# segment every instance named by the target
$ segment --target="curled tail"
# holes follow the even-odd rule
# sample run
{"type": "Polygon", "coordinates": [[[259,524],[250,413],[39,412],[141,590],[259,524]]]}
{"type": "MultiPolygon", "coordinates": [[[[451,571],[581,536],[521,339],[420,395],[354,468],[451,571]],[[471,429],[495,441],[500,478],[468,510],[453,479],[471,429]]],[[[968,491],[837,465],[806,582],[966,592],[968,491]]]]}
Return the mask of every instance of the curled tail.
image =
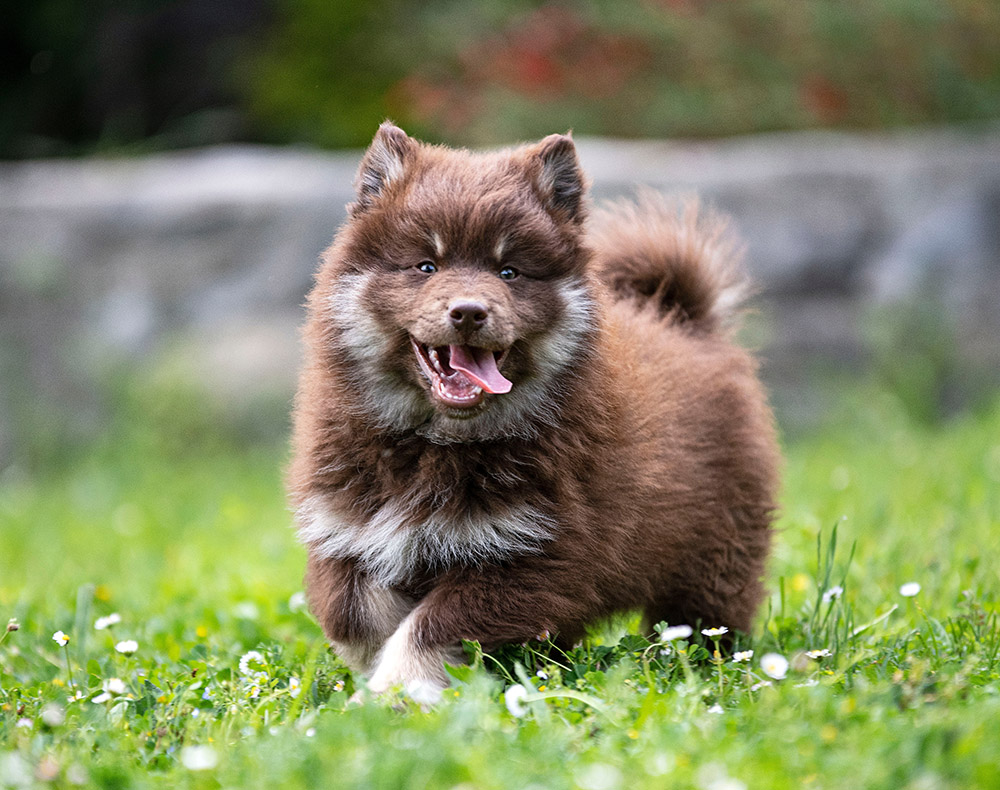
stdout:
{"type": "Polygon", "coordinates": [[[742,251],[727,230],[726,221],[713,213],[701,210],[696,200],[670,201],[651,189],[640,193],[637,201],[622,201],[606,205],[593,214],[589,238],[596,255],[595,261],[600,277],[618,299],[634,301],[641,309],[651,308],[669,323],[688,325],[696,331],[715,332],[733,324],[748,288],[740,269],[742,251]]]}

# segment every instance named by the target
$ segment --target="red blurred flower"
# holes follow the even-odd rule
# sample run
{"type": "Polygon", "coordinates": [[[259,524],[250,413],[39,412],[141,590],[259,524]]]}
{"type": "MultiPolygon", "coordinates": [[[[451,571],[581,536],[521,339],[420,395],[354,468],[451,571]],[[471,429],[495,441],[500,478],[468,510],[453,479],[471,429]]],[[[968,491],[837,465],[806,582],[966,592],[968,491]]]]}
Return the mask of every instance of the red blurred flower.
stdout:
{"type": "Polygon", "coordinates": [[[849,111],[849,98],[846,92],[824,75],[820,74],[813,74],[804,78],[800,84],[799,92],[801,103],[813,117],[824,124],[834,124],[842,121],[849,111]]]}

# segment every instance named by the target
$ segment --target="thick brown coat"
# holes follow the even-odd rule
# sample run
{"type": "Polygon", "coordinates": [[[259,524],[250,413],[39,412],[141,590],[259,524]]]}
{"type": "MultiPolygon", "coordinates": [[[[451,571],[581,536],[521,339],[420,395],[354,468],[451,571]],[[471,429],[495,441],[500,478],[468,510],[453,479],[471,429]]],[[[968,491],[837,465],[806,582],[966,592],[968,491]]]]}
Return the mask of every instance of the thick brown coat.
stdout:
{"type": "Polygon", "coordinates": [[[478,640],[487,648],[549,632],[572,643],[594,619],[625,610],[642,610],[651,620],[748,630],[763,593],[761,580],[769,547],[778,458],[771,417],[750,355],[731,341],[729,325],[741,287],[733,252],[715,220],[698,217],[695,207],[675,208],[653,195],[586,217],[583,181],[570,138],[554,135],[533,146],[483,155],[428,147],[386,123],[362,163],[352,214],[321,262],[304,335],[307,358],[297,398],[290,490],[309,555],[307,582],[308,601],[334,647],[379,692],[401,683],[416,697],[430,699],[447,683],[442,661],[457,659],[460,639],[478,640]],[[414,349],[453,348],[455,343],[492,351],[513,387],[508,394],[483,394],[474,406],[458,408],[432,396],[414,349]],[[458,300],[473,301],[489,318],[472,327],[448,317],[458,300]]]}

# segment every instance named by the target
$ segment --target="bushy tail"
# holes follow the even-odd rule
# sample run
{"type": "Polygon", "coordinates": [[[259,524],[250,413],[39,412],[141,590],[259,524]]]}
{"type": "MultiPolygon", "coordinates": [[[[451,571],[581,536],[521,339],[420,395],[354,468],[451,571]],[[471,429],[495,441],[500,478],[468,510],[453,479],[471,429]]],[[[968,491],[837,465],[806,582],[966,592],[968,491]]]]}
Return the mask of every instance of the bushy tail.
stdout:
{"type": "Polygon", "coordinates": [[[742,251],[728,231],[725,220],[712,212],[703,211],[696,200],[670,201],[652,189],[639,193],[637,201],[622,201],[606,205],[593,214],[589,238],[596,255],[595,262],[601,277],[617,298],[633,300],[640,308],[651,308],[670,323],[685,324],[698,331],[716,332],[734,324],[742,301],[749,290],[740,270],[742,251]]]}

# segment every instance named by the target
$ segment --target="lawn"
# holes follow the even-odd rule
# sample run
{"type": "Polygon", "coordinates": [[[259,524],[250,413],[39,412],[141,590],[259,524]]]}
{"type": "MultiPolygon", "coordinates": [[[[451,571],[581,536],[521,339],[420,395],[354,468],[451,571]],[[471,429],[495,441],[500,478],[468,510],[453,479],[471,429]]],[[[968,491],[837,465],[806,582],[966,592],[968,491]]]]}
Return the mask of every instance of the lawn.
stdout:
{"type": "Polygon", "coordinates": [[[644,635],[633,620],[606,624],[568,655],[545,642],[513,647],[486,657],[470,644],[471,667],[455,668],[456,684],[437,708],[425,711],[401,699],[348,707],[355,681],[326,647],[300,598],[303,549],[295,542],[280,482],[286,447],[273,441],[241,442],[236,430],[218,431],[194,401],[167,408],[125,407],[100,442],[59,455],[49,452],[0,472],[0,625],[14,617],[0,644],[0,787],[310,787],[711,788],[959,788],[1000,786],[1000,643],[996,609],[1000,588],[1000,403],[936,426],[912,420],[899,400],[882,390],[849,388],[823,427],[788,441],[783,507],[769,577],[770,597],[751,635],[738,638],[737,655],[715,653],[711,636],[666,630],[644,635]]]}

